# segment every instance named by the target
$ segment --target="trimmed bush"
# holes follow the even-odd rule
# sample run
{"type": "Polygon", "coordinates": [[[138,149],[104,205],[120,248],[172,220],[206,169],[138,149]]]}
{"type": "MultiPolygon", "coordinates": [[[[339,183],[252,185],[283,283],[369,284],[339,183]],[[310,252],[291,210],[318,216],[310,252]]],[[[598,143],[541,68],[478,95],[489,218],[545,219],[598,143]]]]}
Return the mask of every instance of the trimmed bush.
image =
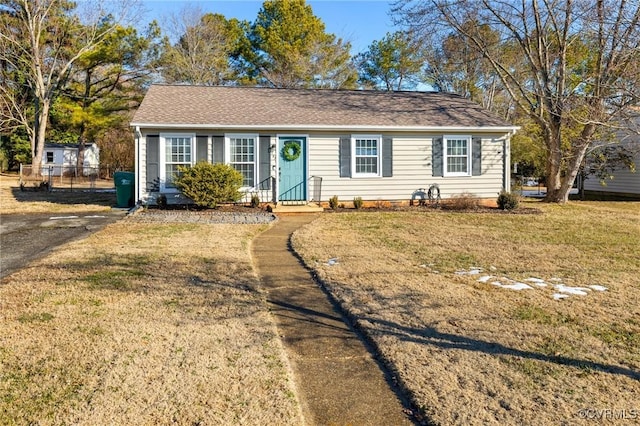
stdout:
{"type": "Polygon", "coordinates": [[[353,202],[354,208],[357,209],[361,209],[363,206],[363,201],[362,197],[354,197],[353,202]]]}
{"type": "Polygon", "coordinates": [[[253,193],[251,199],[250,203],[251,207],[256,208],[260,206],[260,198],[257,193],[253,193]]]}
{"type": "Polygon", "coordinates": [[[339,201],[337,195],[335,195],[329,199],[329,205],[332,210],[337,210],[339,206],[339,201]]]}
{"type": "Polygon", "coordinates": [[[237,202],[242,196],[239,190],[243,182],[243,175],[232,167],[225,164],[210,164],[205,162],[201,162],[192,167],[179,167],[179,173],[173,178],[173,182],[178,189],[186,196],[193,200],[198,206],[210,208],[216,208],[218,204],[226,202],[237,202]]]}
{"type": "Polygon", "coordinates": [[[451,210],[477,210],[480,206],[480,201],[474,194],[467,192],[463,192],[463,193],[455,195],[447,202],[447,208],[451,210]]]}
{"type": "Polygon", "coordinates": [[[497,204],[500,209],[505,210],[512,210],[518,207],[519,199],[518,195],[513,193],[502,190],[500,193],[497,200],[497,204]]]}
{"type": "Polygon", "coordinates": [[[158,208],[162,209],[166,209],[167,207],[167,199],[165,195],[163,194],[161,194],[157,196],[156,200],[158,208]]]}

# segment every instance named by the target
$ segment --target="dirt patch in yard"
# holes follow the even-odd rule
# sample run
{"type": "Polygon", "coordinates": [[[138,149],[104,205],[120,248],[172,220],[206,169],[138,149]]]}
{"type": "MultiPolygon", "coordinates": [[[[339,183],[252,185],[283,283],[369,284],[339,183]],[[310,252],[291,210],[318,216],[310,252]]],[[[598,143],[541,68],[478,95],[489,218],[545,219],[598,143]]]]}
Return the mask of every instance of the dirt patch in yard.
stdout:
{"type": "Polygon", "coordinates": [[[111,225],[84,240],[67,244],[45,258],[2,280],[0,286],[0,396],[0,424],[301,424],[302,420],[284,354],[252,267],[248,247],[250,240],[267,225],[144,224],[125,220],[111,225]]]}
{"type": "Polygon", "coordinates": [[[330,292],[370,339],[427,419],[435,424],[590,424],[598,413],[640,418],[640,266],[636,248],[640,239],[640,206],[636,203],[574,203],[564,206],[534,204],[543,214],[529,215],[502,215],[449,212],[388,212],[327,215],[295,233],[292,244],[330,292]],[[519,291],[506,287],[520,283],[528,286],[519,291]]]}

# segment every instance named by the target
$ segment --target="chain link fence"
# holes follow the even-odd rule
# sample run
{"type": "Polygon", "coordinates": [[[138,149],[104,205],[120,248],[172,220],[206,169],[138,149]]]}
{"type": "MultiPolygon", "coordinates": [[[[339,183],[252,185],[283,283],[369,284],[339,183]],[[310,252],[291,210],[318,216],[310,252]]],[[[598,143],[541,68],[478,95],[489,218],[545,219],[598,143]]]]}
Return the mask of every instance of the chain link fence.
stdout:
{"type": "Polygon", "coordinates": [[[39,169],[31,165],[22,165],[21,163],[19,176],[20,180],[20,187],[26,189],[34,188],[41,189],[45,189],[51,191],[55,189],[66,190],[100,190],[115,189],[113,177],[113,173],[119,170],[106,167],[77,167],[66,165],[42,165],[39,169]]]}

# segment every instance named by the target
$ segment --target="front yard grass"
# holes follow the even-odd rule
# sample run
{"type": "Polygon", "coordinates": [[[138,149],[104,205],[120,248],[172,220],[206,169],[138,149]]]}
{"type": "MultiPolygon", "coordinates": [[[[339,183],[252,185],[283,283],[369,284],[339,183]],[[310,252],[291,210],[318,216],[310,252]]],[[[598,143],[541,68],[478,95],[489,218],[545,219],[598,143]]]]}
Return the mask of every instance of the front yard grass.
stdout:
{"type": "Polygon", "coordinates": [[[116,192],[92,191],[77,189],[72,191],[68,189],[50,192],[46,190],[36,190],[31,186],[27,186],[24,191],[20,188],[18,175],[14,173],[0,173],[0,214],[43,213],[68,213],[80,211],[93,211],[97,212],[110,210],[116,203],[116,192]]]}
{"type": "Polygon", "coordinates": [[[525,215],[447,212],[369,212],[326,215],[295,233],[291,243],[307,265],[316,271],[324,285],[378,349],[381,357],[426,417],[435,424],[591,424],[596,415],[640,420],[640,203],[576,202],[563,206],[525,203],[542,210],[542,214],[525,215]],[[517,283],[527,284],[530,288],[518,291],[503,287],[517,283]]]}
{"type": "Polygon", "coordinates": [[[248,246],[251,239],[265,227],[254,225],[145,224],[124,220],[109,226],[86,239],[65,245],[48,256],[5,278],[0,285],[0,425],[111,424],[149,425],[154,424],[258,424],[299,425],[302,421],[285,355],[252,266],[248,246]]]}

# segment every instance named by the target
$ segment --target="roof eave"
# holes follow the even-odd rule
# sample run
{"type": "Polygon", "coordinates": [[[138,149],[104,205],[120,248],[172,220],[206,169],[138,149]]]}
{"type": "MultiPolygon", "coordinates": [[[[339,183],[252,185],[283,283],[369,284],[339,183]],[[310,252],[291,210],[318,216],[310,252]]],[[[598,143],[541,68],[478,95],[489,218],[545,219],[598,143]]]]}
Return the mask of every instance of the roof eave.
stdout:
{"type": "Polygon", "coordinates": [[[420,131],[433,132],[467,132],[471,131],[513,133],[520,129],[520,126],[396,126],[374,125],[254,125],[232,125],[210,124],[177,124],[133,122],[129,126],[140,128],[169,129],[190,129],[213,130],[248,131],[271,130],[312,131],[350,131],[377,132],[381,131],[406,132],[416,132],[420,131]]]}

